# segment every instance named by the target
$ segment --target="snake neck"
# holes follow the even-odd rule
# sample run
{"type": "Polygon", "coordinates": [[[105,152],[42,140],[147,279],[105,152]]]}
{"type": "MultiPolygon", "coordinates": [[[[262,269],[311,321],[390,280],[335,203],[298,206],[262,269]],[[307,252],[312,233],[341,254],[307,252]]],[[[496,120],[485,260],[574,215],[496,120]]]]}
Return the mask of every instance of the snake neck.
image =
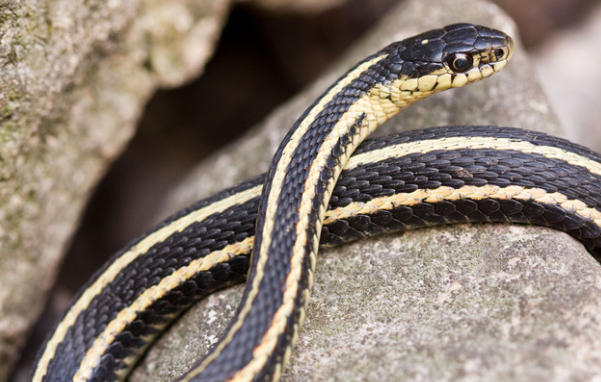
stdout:
{"type": "Polygon", "coordinates": [[[250,275],[240,308],[224,339],[204,361],[199,368],[201,373],[182,380],[207,381],[233,380],[240,381],[277,379],[290,355],[291,343],[295,341],[298,327],[302,324],[312,282],[321,230],[326,208],[335,184],[345,163],[360,143],[381,124],[415,101],[433,93],[430,89],[401,93],[402,84],[410,79],[406,76],[399,77],[399,70],[403,65],[402,60],[385,51],[366,59],[345,75],[307,110],[294,126],[277,152],[267,178],[261,202],[250,275]],[[266,363],[274,366],[265,369],[266,363]]]}

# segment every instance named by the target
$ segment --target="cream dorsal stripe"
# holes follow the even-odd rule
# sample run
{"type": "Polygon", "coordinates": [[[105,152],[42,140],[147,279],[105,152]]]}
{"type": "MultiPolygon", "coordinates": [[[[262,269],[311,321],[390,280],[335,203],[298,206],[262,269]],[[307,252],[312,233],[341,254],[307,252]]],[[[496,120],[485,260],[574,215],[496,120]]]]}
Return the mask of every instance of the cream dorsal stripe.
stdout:
{"type": "Polygon", "coordinates": [[[490,185],[483,186],[465,186],[458,188],[443,186],[436,189],[419,189],[413,192],[396,194],[389,196],[373,199],[367,202],[353,202],[343,207],[339,207],[329,211],[325,223],[331,223],[335,221],[361,215],[372,215],[375,211],[392,210],[401,206],[413,206],[423,203],[439,203],[445,201],[455,202],[462,200],[471,200],[478,201],[490,199],[505,200],[533,201],[551,206],[556,206],[590,220],[601,228],[601,211],[597,208],[590,207],[580,200],[572,199],[560,192],[549,192],[540,188],[529,188],[513,185],[505,187],[490,185]]]}
{"type": "Polygon", "coordinates": [[[584,167],[593,174],[601,176],[601,165],[598,159],[590,151],[583,148],[584,154],[580,152],[571,150],[568,148],[556,147],[548,145],[536,144],[526,140],[520,140],[513,138],[500,138],[488,136],[457,136],[423,140],[416,142],[399,143],[380,150],[376,149],[368,152],[357,154],[350,159],[345,168],[352,169],[363,163],[377,162],[391,158],[390,152],[394,152],[394,156],[398,158],[406,155],[443,150],[449,151],[463,149],[480,149],[511,150],[531,154],[538,154],[548,158],[562,160],[569,164],[584,167]]]}
{"type": "MultiPolygon", "coordinates": [[[[287,158],[287,162],[291,161],[292,156],[296,148],[311,126],[312,122],[343,89],[355,80],[370,67],[386,57],[383,54],[365,61],[349,72],[343,77],[318,100],[303,116],[297,123],[297,128],[295,132],[289,135],[287,145],[281,149],[281,157],[287,158]]],[[[233,322],[224,338],[202,362],[199,366],[189,373],[182,381],[189,381],[196,377],[221,354],[224,349],[231,344],[243,324],[246,317],[251,311],[256,296],[265,273],[264,270],[267,263],[268,257],[260,256],[254,269],[257,276],[252,278],[246,300],[243,301],[238,316],[233,322]]],[[[279,163],[274,172],[273,178],[269,180],[271,187],[270,192],[273,199],[279,195],[286,173],[287,163],[279,163]]],[[[274,228],[276,209],[274,203],[267,203],[264,231],[271,232],[274,228]]],[[[266,360],[265,357],[258,357],[249,364],[250,372],[242,371],[248,375],[253,374],[257,368],[262,366],[266,360]]],[[[264,235],[260,247],[262,253],[266,252],[271,243],[269,235],[264,235]]],[[[289,314],[290,305],[288,300],[284,308],[289,314]]],[[[269,341],[268,347],[273,347],[273,341],[269,341]]],[[[277,322],[279,327],[283,324],[281,319],[277,322]]]]}

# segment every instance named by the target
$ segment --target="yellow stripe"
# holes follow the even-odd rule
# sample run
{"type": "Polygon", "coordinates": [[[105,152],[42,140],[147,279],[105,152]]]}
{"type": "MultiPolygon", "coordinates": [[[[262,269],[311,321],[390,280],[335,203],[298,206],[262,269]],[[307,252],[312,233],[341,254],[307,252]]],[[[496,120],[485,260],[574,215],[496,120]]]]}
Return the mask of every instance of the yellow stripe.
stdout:
{"type": "Polygon", "coordinates": [[[433,190],[421,189],[408,193],[401,193],[379,198],[375,198],[368,202],[354,202],[344,207],[340,207],[327,212],[329,213],[324,222],[328,224],[340,219],[344,219],[363,214],[373,214],[380,210],[391,210],[396,207],[403,206],[413,206],[424,202],[433,203],[445,201],[454,201],[466,199],[475,200],[491,199],[502,200],[513,200],[532,201],[557,206],[585,218],[593,220],[596,225],[601,227],[601,211],[587,206],[584,202],[576,199],[571,199],[559,192],[550,193],[540,188],[527,188],[515,185],[504,187],[487,185],[482,187],[472,186],[466,186],[456,189],[444,186],[433,190]]]}
{"type": "MultiPolygon", "coordinates": [[[[263,339],[253,352],[253,359],[235,375],[231,381],[241,382],[248,381],[263,368],[268,358],[272,353],[277,343],[278,336],[284,331],[288,318],[292,315],[294,308],[294,302],[299,291],[299,282],[302,272],[302,261],[304,257],[304,248],[307,244],[311,244],[315,247],[318,242],[314,238],[306,237],[310,221],[309,217],[312,211],[312,201],[315,195],[315,184],[319,181],[319,177],[326,159],[331,152],[331,148],[336,144],[340,134],[346,134],[348,130],[347,121],[353,124],[357,116],[353,118],[342,118],[330,135],[330,139],[326,139],[321,147],[327,147],[319,150],[319,155],[313,163],[305,188],[298,213],[299,220],[296,226],[297,239],[293,248],[289,273],[286,278],[285,288],[282,305],[278,309],[274,315],[272,324],[264,335],[263,339]]],[[[369,134],[369,128],[363,127],[360,134],[363,138],[369,134]]],[[[315,263],[315,248],[311,252],[311,262],[315,263]]],[[[320,214],[323,218],[325,206],[320,206],[320,214]]],[[[328,190],[332,188],[328,186],[328,190]]]]}
{"type": "Polygon", "coordinates": [[[352,169],[362,164],[376,162],[391,158],[399,158],[410,154],[425,153],[437,150],[482,149],[510,150],[533,154],[539,154],[549,158],[562,160],[570,164],[580,166],[585,168],[592,173],[601,176],[601,163],[597,162],[575,153],[559,148],[551,146],[541,146],[535,145],[529,142],[515,139],[476,136],[474,137],[451,137],[411,142],[388,146],[384,148],[353,156],[346,165],[345,169],[352,169]]]}
{"type": "Polygon", "coordinates": [[[161,280],[158,284],[147,289],[128,306],[119,312],[115,318],[111,321],[89,349],[72,381],[88,381],[94,369],[99,365],[101,357],[119,334],[138,317],[138,313],[144,311],[155,302],[169,292],[180,286],[185,282],[200,272],[209,270],[216,265],[227,261],[239,255],[251,253],[254,236],[225,247],[221,250],[213,252],[206,256],[192,261],[189,265],[180,268],[161,280]]]}
{"type": "MultiPolygon", "coordinates": [[[[350,137],[353,142],[340,159],[342,163],[346,163],[353,151],[369,134],[401,109],[421,98],[414,95],[408,99],[400,92],[392,93],[383,86],[376,86],[351,105],[334,127],[319,149],[319,153],[312,165],[305,186],[298,214],[300,218],[296,226],[297,239],[292,251],[291,270],[287,276],[282,306],[275,313],[272,324],[264,336],[261,342],[253,352],[253,358],[243,369],[239,370],[231,381],[239,382],[248,381],[261,370],[276,346],[278,337],[284,331],[286,323],[294,309],[294,302],[298,293],[299,280],[301,276],[304,247],[308,244],[312,244],[313,248],[310,254],[310,262],[315,265],[319,236],[312,238],[307,237],[311,223],[309,217],[313,207],[312,201],[315,196],[315,186],[319,181],[324,164],[341,137],[348,135],[349,128],[356,124],[357,118],[366,115],[359,129],[359,133],[350,137]]],[[[328,196],[332,191],[336,180],[342,169],[336,169],[335,176],[330,179],[326,188],[328,196]]],[[[327,206],[322,204],[319,211],[320,221],[324,218],[327,206]]],[[[398,79],[389,88],[399,89],[403,80],[398,79]]],[[[430,95],[427,89],[423,89],[422,96],[430,95]]],[[[268,227],[265,235],[268,236],[273,228],[268,227]]],[[[304,301],[308,300],[309,291],[307,289],[304,301]]],[[[272,224],[274,218],[266,220],[272,224]]],[[[310,284],[313,276],[309,274],[310,284]]],[[[269,247],[267,243],[265,250],[269,247]]],[[[434,86],[435,82],[429,85],[434,86]]]]}
{"type": "Polygon", "coordinates": [[[75,322],[83,310],[87,308],[91,300],[102,292],[107,285],[128,265],[139,256],[144,254],[154,245],[165,240],[175,232],[181,231],[193,223],[204,220],[208,216],[221,212],[234,205],[243,203],[257,196],[255,189],[250,189],[218,201],[191,213],[150,234],[113,262],[110,266],[80,297],[71,307],[69,311],[57,327],[51,339],[48,341],[33,378],[32,382],[41,382],[47,370],[49,363],[54,356],[57,346],[64,338],[68,330],[75,322]]]}
{"type": "MultiPolygon", "coordinates": [[[[268,200],[275,201],[282,190],[281,186],[286,172],[285,168],[290,161],[293,153],[317,116],[334,97],[346,86],[358,77],[371,66],[386,56],[382,55],[365,62],[358,66],[337,82],[335,86],[328,91],[310,111],[287,143],[282,153],[280,161],[275,171],[268,200]]],[[[270,232],[272,232],[277,203],[267,203],[265,222],[262,233],[262,240],[256,272],[250,292],[238,316],[237,320],[230,328],[224,339],[220,342],[212,353],[194,370],[189,373],[182,381],[188,381],[202,372],[206,366],[217,357],[225,346],[230,343],[234,335],[238,331],[251,308],[258,291],[260,283],[264,275],[264,269],[267,259],[266,255],[271,242],[270,232]]],[[[248,366],[253,366],[258,362],[263,364],[266,359],[257,360],[253,358],[251,364],[239,371],[235,376],[240,376],[245,380],[252,379],[252,374],[248,374],[248,366]]],[[[274,325],[278,324],[275,318],[274,325]]],[[[313,169],[318,166],[313,165],[313,169]]],[[[292,262],[296,261],[293,257],[292,262]]]]}

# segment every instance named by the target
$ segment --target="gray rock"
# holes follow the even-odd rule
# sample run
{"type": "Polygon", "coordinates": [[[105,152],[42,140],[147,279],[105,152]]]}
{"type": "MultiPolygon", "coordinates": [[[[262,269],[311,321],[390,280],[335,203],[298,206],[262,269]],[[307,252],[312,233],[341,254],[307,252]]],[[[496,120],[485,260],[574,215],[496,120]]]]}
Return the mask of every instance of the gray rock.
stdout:
{"type": "Polygon", "coordinates": [[[596,9],[588,16],[585,22],[560,34],[555,34],[550,37],[547,43],[535,52],[534,57],[542,86],[547,94],[555,112],[565,129],[569,139],[601,152],[601,110],[598,106],[601,102],[601,93],[598,85],[601,81],[601,72],[591,67],[591,62],[599,62],[601,58],[601,6],[597,5],[596,9]],[[584,54],[587,59],[574,59],[584,54]]]}
{"type": "MultiPolygon", "coordinates": [[[[411,381],[533,381],[583,381],[601,379],[600,351],[601,268],[579,243],[562,233],[539,227],[491,225],[471,226],[462,225],[410,232],[402,236],[392,235],[320,251],[314,288],[306,320],[284,381],[373,381],[388,380],[411,381]]],[[[474,22],[502,29],[516,36],[513,24],[495,5],[485,1],[457,0],[442,7],[437,0],[413,0],[389,12],[389,16],[311,88],[274,112],[266,121],[241,140],[200,166],[182,187],[166,210],[174,210],[224,187],[265,170],[272,154],[287,128],[310,102],[349,66],[378,47],[429,28],[460,21],[474,22]],[[254,161],[250,161],[247,153],[253,153],[254,161]]],[[[502,73],[484,82],[440,95],[412,107],[382,127],[380,133],[447,124],[496,124],[520,127],[562,135],[536,80],[530,63],[521,49],[518,38],[514,59],[502,73]]],[[[218,338],[238,304],[242,288],[238,287],[214,295],[192,308],[153,348],[132,377],[133,381],[169,381],[189,368],[218,338]]]]}
{"type": "Polygon", "coordinates": [[[5,380],[23,342],[26,332],[45,304],[45,293],[52,283],[66,243],[75,228],[80,212],[93,186],[133,133],[137,117],[152,91],[161,85],[177,85],[197,74],[210,54],[227,9],[228,1],[99,1],[75,2],[67,0],[47,1],[9,1],[0,4],[0,177],[0,283],[0,380],[5,380]]]}

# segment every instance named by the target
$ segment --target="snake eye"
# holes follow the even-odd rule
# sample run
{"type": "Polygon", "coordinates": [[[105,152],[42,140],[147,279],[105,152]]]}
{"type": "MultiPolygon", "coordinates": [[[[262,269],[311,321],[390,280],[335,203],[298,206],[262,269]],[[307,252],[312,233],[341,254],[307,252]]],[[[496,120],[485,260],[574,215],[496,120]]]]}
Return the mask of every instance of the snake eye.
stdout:
{"type": "Polygon", "coordinates": [[[495,56],[497,60],[499,60],[503,58],[505,54],[505,50],[501,48],[499,48],[494,51],[494,56],[495,56]]]}
{"type": "Polygon", "coordinates": [[[473,64],[473,58],[471,55],[464,53],[457,53],[450,56],[448,62],[449,66],[456,72],[464,72],[472,68],[473,64]]]}

